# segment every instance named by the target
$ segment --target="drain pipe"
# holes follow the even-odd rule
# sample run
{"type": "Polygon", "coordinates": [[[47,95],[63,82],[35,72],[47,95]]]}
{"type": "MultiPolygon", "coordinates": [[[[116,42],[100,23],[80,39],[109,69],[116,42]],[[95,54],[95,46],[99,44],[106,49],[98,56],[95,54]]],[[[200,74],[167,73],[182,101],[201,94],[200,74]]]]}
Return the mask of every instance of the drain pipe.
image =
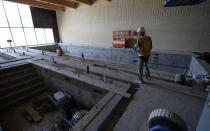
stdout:
{"type": "Polygon", "coordinates": [[[44,55],[44,51],[42,49],[42,55],[44,55]]]}

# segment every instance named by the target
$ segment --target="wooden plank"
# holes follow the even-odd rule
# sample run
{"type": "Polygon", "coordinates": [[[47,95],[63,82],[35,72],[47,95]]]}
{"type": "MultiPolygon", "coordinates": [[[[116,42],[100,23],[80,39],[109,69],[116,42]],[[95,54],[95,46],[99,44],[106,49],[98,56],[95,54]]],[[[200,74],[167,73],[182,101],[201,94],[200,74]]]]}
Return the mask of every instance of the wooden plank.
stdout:
{"type": "Polygon", "coordinates": [[[36,7],[43,8],[51,10],[63,11],[66,9],[64,7],[60,6],[47,3],[39,2],[41,1],[31,0],[3,0],[6,1],[14,2],[18,3],[25,4],[36,7]]]}
{"type": "Polygon", "coordinates": [[[72,8],[76,9],[77,7],[77,2],[75,2],[64,0],[35,0],[37,1],[45,3],[47,3],[60,6],[72,8]]]}
{"type": "Polygon", "coordinates": [[[92,5],[92,4],[91,0],[75,0],[82,3],[84,4],[91,5],[92,5]]]}
{"type": "Polygon", "coordinates": [[[33,121],[37,122],[41,120],[42,120],[42,118],[39,114],[32,106],[33,105],[26,105],[24,108],[25,110],[30,116],[33,120],[33,121]]]}

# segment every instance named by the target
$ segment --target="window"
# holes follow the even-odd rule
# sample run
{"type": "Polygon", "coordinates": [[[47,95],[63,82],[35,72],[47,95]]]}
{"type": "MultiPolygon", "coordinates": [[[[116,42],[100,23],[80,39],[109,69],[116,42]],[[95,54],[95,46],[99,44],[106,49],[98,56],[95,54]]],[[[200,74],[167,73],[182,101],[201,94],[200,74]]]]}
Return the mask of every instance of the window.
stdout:
{"type": "Polygon", "coordinates": [[[35,32],[34,28],[24,28],[25,33],[28,46],[29,45],[37,45],[36,35],[35,32]]]}
{"type": "Polygon", "coordinates": [[[45,33],[43,28],[35,28],[35,30],[37,38],[38,44],[45,44],[46,42],[45,33]]]}
{"type": "Polygon", "coordinates": [[[46,39],[47,43],[54,43],[54,41],[53,30],[49,28],[46,28],[45,31],[46,39]]]}
{"type": "Polygon", "coordinates": [[[18,4],[13,2],[4,1],[0,0],[0,47],[2,48],[18,46],[28,46],[44,44],[50,43],[54,43],[54,39],[53,30],[50,28],[34,28],[32,17],[31,13],[30,6],[22,4],[18,4]],[[12,40],[12,42],[8,44],[7,40],[12,40]]]}
{"type": "Polygon", "coordinates": [[[21,18],[23,26],[24,27],[33,27],[32,17],[31,14],[30,9],[28,5],[20,4],[18,4],[18,6],[21,18]]]}
{"type": "Polygon", "coordinates": [[[25,36],[24,35],[23,28],[11,28],[12,34],[14,39],[15,45],[16,46],[26,46],[25,36]]]}
{"type": "Polygon", "coordinates": [[[0,44],[1,48],[10,47],[10,46],[14,47],[14,43],[12,41],[11,45],[6,41],[8,40],[12,40],[11,32],[10,32],[9,28],[0,28],[0,44]]]}
{"type": "Polygon", "coordinates": [[[0,1],[0,27],[8,27],[7,19],[6,18],[4,10],[2,3],[2,1],[0,1]]]}
{"type": "Polygon", "coordinates": [[[22,27],[21,21],[20,19],[19,12],[17,6],[17,4],[12,2],[4,1],[3,2],[6,12],[10,27],[22,27]]]}

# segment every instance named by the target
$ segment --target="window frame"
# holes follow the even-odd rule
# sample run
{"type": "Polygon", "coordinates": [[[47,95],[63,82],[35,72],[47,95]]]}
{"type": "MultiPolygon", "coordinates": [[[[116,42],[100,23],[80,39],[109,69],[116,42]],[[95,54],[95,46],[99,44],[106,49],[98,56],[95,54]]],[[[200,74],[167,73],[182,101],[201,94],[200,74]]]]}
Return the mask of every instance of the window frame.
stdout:
{"type": "MultiPolygon", "coordinates": [[[[15,41],[12,31],[12,28],[22,28],[24,34],[24,38],[26,43],[23,45],[17,47],[27,46],[25,47],[37,46],[46,45],[50,45],[53,43],[48,43],[47,41],[47,37],[45,31],[45,29],[52,29],[53,32],[53,28],[40,28],[44,30],[45,43],[41,44],[38,43],[38,40],[36,32],[37,27],[36,29],[33,24],[33,27],[24,27],[20,12],[19,6],[18,3],[15,3],[17,7],[18,11],[18,15],[21,23],[21,27],[11,27],[9,21],[7,13],[4,5],[4,1],[0,0],[0,4],[1,4],[3,8],[3,12],[5,15],[8,26],[9,27],[0,27],[1,28],[9,28],[11,38],[13,45],[12,43],[12,47],[16,47],[17,44],[15,43],[16,39],[15,41]],[[26,28],[30,28],[33,29],[35,33],[36,43],[35,45],[28,43],[26,33],[24,29],[26,28]]],[[[0,42],[0,48],[5,47],[3,48],[8,48],[3,46],[2,46],[0,42]]],[[[55,37],[54,35],[54,31],[53,34],[53,38],[55,37]]],[[[30,7],[29,4],[28,6],[30,7]]],[[[31,11],[30,12],[31,14],[31,11]]],[[[32,18],[32,15],[31,16],[32,18]]],[[[55,44],[55,41],[54,42],[55,44]]]]}

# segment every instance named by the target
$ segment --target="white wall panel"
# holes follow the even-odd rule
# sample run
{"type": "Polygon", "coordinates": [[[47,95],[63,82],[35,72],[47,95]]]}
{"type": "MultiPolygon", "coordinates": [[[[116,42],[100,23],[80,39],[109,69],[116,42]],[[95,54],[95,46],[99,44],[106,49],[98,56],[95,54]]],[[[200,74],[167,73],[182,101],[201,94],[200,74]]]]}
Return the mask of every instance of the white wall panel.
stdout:
{"type": "Polygon", "coordinates": [[[146,28],[147,34],[152,37],[155,49],[175,50],[190,51],[210,51],[210,36],[209,38],[210,29],[209,25],[210,21],[210,0],[206,0],[203,4],[192,6],[170,7],[163,7],[164,3],[164,0],[112,0],[112,2],[108,2],[105,0],[98,0],[91,6],[81,4],[78,9],[71,9],[67,8],[65,12],[57,12],[58,26],[59,26],[61,38],[63,42],[71,44],[84,45],[96,46],[105,47],[112,47],[112,31],[117,30],[135,30],[139,26],[143,26],[146,28]]]}

